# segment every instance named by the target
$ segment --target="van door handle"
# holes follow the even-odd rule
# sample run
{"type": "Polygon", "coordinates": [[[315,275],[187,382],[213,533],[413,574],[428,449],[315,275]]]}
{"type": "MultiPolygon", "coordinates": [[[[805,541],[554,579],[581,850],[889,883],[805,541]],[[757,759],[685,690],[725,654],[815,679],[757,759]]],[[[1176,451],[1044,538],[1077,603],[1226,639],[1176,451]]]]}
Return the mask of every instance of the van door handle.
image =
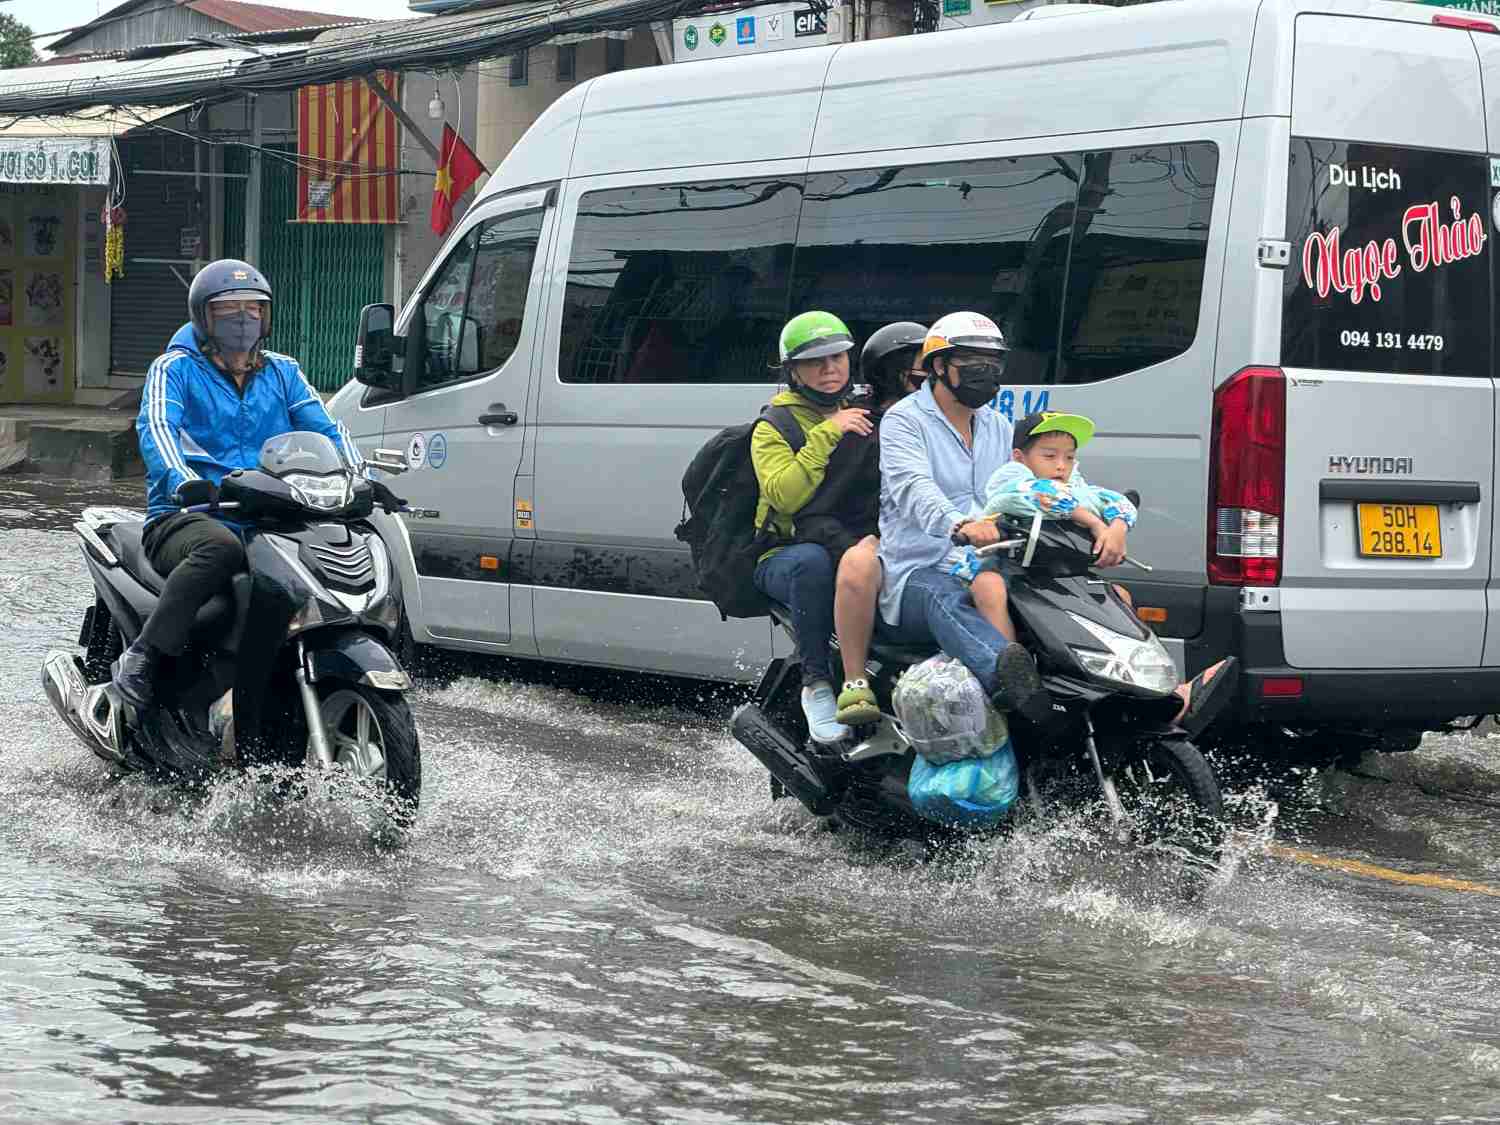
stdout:
{"type": "Polygon", "coordinates": [[[509,426],[516,425],[519,420],[518,414],[505,408],[505,403],[495,403],[490,406],[486,412],[479,415],[477,421],[483,425],[498,425],[509,426]]]}

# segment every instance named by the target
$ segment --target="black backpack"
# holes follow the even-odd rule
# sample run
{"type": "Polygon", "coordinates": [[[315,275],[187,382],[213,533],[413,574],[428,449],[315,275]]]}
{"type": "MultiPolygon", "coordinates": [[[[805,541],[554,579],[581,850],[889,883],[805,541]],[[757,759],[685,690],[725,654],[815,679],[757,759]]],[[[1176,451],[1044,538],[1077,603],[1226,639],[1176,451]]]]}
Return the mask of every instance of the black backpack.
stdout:
{"type": "Polygon", "coordinates": [[[683,477],[684,517],[675,530],[676,537],[688,544],[700,587],[724,617],[750,618],[767,615],[770,603],[754,585],[753,576],[760,555],[784,540],[771,527],[755,528],[755,518],[760,496],[758,481],[751,459],[751,433],[762,419],[774,426],[795,453],[805,444],[805,436],[789,407],[768,406],[755,421],[726,428],[709,439],[692,460],[683,477]]]}

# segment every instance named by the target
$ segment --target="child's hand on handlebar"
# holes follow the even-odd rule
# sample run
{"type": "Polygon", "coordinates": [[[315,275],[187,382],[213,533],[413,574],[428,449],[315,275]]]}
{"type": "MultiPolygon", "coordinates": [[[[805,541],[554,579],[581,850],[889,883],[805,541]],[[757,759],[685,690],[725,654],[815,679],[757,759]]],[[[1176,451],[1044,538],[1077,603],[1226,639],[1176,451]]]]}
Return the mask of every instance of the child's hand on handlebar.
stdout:
{"type": "Polygon", "coordinates": [[[1106,526],[1101,523],[1093,529],[1093,538],[1095,550],[1095,562],[1102,568],[1118,566],[1126,559],[1126,549],[1127,525],[1121,520],[1115,520],[1106,526]]]}

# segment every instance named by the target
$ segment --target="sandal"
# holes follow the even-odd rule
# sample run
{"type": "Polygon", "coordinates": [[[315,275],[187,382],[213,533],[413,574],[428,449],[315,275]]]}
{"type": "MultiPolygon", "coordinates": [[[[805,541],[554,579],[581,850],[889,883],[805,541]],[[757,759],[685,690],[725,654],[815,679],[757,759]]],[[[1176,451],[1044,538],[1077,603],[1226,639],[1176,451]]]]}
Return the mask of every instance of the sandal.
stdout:
{"type": "Polygon", "coordinates": [[[879,722],[881,715],[876,697],[864,678],[852,681],[846,681],[837,701],[836,721],[848,725],[860,725],[879,722]]]}
{"type": "Polygon", "coordinates": [[[1192,739],[1197,739],[1210,725],[1233,696],[1239,677],[1239,663],[1236,657],[1230,656],[1225,659],[1211,678],[1207,679],[1208,670],[1201,672],[1190,681],[1187,706],[1175,725],[1192,739]]]}

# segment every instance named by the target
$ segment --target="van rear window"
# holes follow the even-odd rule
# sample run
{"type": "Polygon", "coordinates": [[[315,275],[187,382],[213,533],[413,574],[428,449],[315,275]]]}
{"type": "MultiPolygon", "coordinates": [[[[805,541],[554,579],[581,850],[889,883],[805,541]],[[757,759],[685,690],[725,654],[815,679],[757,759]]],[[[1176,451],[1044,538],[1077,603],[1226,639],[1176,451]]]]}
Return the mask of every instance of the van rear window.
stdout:
{"type": "Polygon", "coordinates": [[[1492,235],[1488,163],[1483,156],[1294,137],[1290,153],[1287,227],[1292,259],[1284,275],[1282,361],[1285,366],[1413,374],[1483,376],[1490,375],[1491,244],[1492,235]]]}

